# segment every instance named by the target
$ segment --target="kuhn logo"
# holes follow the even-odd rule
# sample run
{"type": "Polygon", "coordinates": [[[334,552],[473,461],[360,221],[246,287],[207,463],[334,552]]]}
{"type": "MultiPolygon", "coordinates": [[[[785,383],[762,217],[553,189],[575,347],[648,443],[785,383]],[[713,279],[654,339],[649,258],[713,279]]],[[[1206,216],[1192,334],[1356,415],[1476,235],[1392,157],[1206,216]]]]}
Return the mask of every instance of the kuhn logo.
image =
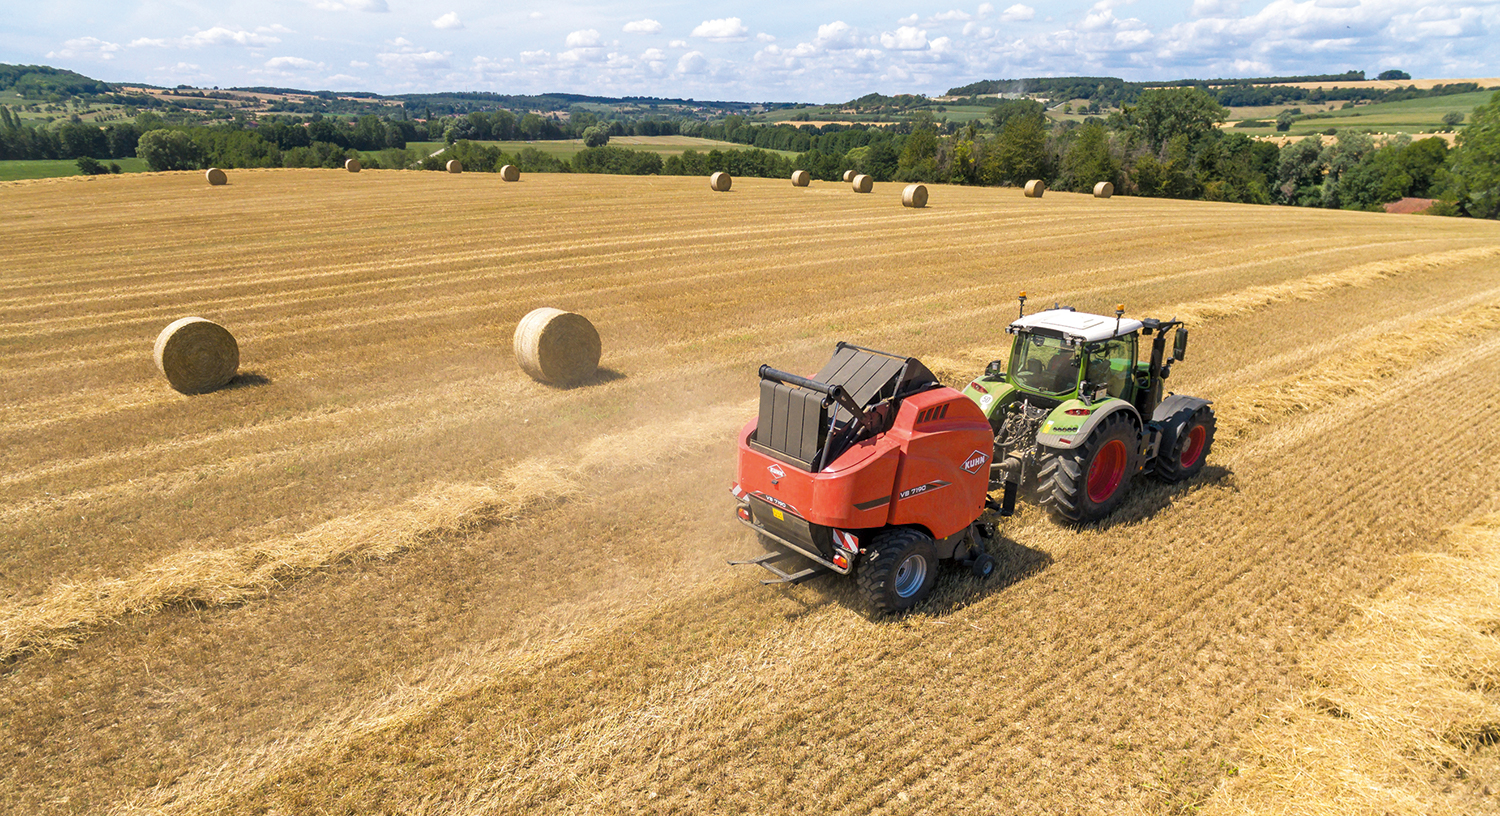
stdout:
{"type": "Polygon", "coordinates": [[[772,475],[773,478],[778,479],[784,478],[785,474],[784,470],[778,465],[773,464],[767,468],[768,472],[772,475]]]}
{"type": "Polygon", "coordinates": [[[989,456],[981,451],[975,450],[965,462],[961,466],[963,470],[969,473],[974,474],[989,461],[989,456]]]}

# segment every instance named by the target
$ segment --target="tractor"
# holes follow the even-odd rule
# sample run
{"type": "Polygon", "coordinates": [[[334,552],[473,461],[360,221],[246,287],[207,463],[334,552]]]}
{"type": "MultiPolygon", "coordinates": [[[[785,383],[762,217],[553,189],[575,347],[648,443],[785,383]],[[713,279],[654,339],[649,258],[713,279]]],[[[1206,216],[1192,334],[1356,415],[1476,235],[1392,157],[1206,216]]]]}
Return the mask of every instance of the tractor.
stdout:
{"type": "Polygon", "coordinates": [[[986,508],[1007,512],[988,498],[994,432],[977,403],[941,383],[919,360],[840,342],[825,367],[811,379],[761,365],[759,412],[740,432],[734,494],[737,519],[754,531],[765,553],[731,565],[757,565],[772,574],[763,584],[794,584],[828,572],[852,576],[869,604],[878,612],[897,612],[912,608],[930,593],[941,560],[959,561],[983,579],[993,571],[996,560],[984,550],[997,534],[992,524],[979,522],[986,508]]]}
{"type": "Polygon", "coordinates": [[[1021,485],[1034,486],[1038,503],[1058,522],[1077,524],[1101,520],[1120,504],[1132,476],[1143,471],[1165,482],[1179,482],[1200,473],[1212,446],[1216,418],[1206,399],[1162,392],[1173,362],[1184,360],[1189,332],[1178,319],[1126,319],[1121,305],[1113,317],[1084,313],[1061,305],[1026,316],[1024,292],[1020,298],[1020,315],[1006,329],[1014,336],[1009,361],[995,361],[963,391],[981,410],[993,431],[992,487],[1004,486],[1008,499],[1021,485]],[[1149,340],[1149,358],[1138,360],[1142,345],[1149,340]],[[1169,331],[1173,339],[1170,358],[1166,347],[1169,331]]]}

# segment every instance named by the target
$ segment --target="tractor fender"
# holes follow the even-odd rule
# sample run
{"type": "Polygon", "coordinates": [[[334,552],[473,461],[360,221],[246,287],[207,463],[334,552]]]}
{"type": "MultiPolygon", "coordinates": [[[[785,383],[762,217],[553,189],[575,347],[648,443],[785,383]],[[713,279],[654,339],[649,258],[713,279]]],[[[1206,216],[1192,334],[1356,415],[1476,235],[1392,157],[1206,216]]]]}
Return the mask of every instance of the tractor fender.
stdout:
{"type": "Polygon", "coordinates": [[[1198,408],[1211,404],[1210,400],[1185,395],[1173,394],[1163,400],[1153,411],[1152,422],[1161,429],[1161,437],[1156,449],[1160,451],[1171,451],[1175,443],[1177,433],[1198,408]]]}
{"type": "Polygon", "coordinates": [[[1002,413],[1004,407],[1010,404],[1016,389],[1002,379],[985,376],[976,377],[962,392],[977,404],[987,420],[994,424],[996,417],[1002,413]]]}
{"type": "Polygon", "coordinates": [[[1129,402],[1115,398],[1109,398],[1089,405],[1078,399],[1068,400],[1055,408],[1043,423],[1037,436],[1037,443],[1050,448],[1067,450],[1076,448],[1084,443],[1097,425],[1112,414],[1123,411],[1128,412],[1139,432],[1142,425],[1138,410],[1129,402]],[[1069,410],[1088,410],[1088,416],[1068,415],[1069,410]]]}

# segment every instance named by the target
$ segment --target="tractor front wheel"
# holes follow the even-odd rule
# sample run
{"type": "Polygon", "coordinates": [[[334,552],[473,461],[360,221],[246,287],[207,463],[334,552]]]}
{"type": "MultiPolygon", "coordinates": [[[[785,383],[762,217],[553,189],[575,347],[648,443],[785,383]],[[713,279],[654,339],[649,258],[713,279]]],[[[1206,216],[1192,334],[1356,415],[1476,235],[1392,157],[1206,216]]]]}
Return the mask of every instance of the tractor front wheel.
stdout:
{"type": "Polygon", "coordinates": [[[894,527],[879,531],[862,557],[857,570],[857,582],[864,596],[877,611],[885,613],[906,611],[928,596],[935,580],[938,561],[932,538],[919,530],[901,527],[894,527]]]}
{"type": "Polygon", "coordinates": [[[1095,521],[1109,514],[1122,500],[1130,478],[1135,473],[1135,460],[1139,434],[1127,411],[1117,411],[1104,419],[1092,432],[1085,443],[1074,449],[1051,449],[1044,457],[1037,477],[1041,505],[1049,510],[1055,520],[1065,523],[1083,523],[1095,521]]]}
{"type": "Polygon", "coordinates": [[[1214,412],[1207,406],[1200,406],[1178,425],[1177,431],[1167,450],[1160,452],[1154,464],[1153,472],[1156,477],[1167,482],[1179,482],[1195,476],[1202,470],[1212,445],[1216,424],[1214,412]]]}

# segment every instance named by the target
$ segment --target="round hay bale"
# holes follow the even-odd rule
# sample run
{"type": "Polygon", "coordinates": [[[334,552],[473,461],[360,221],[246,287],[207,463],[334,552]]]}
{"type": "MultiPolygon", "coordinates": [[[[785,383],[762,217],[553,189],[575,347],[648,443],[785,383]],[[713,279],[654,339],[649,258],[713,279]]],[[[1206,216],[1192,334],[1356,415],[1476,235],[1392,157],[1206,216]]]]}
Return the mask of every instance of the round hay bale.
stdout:
{"type": "Polygon", "coordinates": [[[564,385],[587,379],[595,374],[601,354],[601,342],[597,330],[581,315],[543,306],[527,314],[518,324],[514,338],[514,349],[518,363],[527,374],[542,382],[564,385]]]}
{"type": "Polygon", "coordinates": [[[1114,186],[1111,182],[1101,181],[1094,186],[1093,193],[1094,197],[1099,198],[1110,198],[1113,194],[1114,190],[1114,186]]]}
{"type": "Polygon", "coordinates": [[[217,168],[209,168],[206,172],[206,178],[209,184],[215,186],[223,185],[227,183],[227,175],[221,170],[217,168]]]}
{"type": "Polygon", "coordinates": [[[732,181],[731,177],[726,172],[716,172],[711,175],[710,182],[711,189],[717,192],[726,192],[731,189],[732,181]]]}
{"type": "Polygon", "coordinates": [[[924,184],[911,184],[903,189],[902,200],[903,206],[911,208],[925,208],[928,198],[928,192],[924,184]]]}
{"type": "Polygon", "coordinates": [[[873,179],[868,175],[864,174],[854,175],[852,182],[852,187],[855,193],[870,193],[873,188],[873,179]]]}
{"type": "Polygon", "coordinates": [[[463,173],[463,168],[461,162],[456,159],[447,160],[446,167],[447,172],[452,173],[463,173]]]}
{"type": "Polygon", "coordinates": [[[503,182],[514,182],[519,181],[520,175],[520,171],[513,165],[506,164],[500,170],[500,175],[503,182]]]}
{"type": "Polygon", "coordinates": [[[1046,188],[1045,184],[1042,180],[1034,179],[1027,182],[1024,189],[1024,195],[1027,197],[1039,198],[1043,196],[1046,188]]]}
{"type": "Polygon", "coordinates": [[[218,324],[196,316],[180,319],[170,324],[159,334],[154,347],[154,358],[157,366],[167,378],[173,389],[185,394],[202,394],[226,385],[237,373],[239,358],[237,343],[230,332],[218,324]]]}
{"type": "Polygon", "coordinates": [[[358,173],[361,169],[361,164],[359,158],[350,158],[346,160],[344,167],[347,171],[353,173],[358,173]]]}
{"type": "Polygon", "coordinates": [[[846,170],[843,175],[843,182],[851,182],[855,175],[855,171],[851,169],[852,170],[846,170]]]}
{"type": "Polygon", "coordinates": [[[792,185],[796,187],[807,187],[810,183],[810,172],[803,170],[797,170],[792,173],[791,178],[792,185]]]}

